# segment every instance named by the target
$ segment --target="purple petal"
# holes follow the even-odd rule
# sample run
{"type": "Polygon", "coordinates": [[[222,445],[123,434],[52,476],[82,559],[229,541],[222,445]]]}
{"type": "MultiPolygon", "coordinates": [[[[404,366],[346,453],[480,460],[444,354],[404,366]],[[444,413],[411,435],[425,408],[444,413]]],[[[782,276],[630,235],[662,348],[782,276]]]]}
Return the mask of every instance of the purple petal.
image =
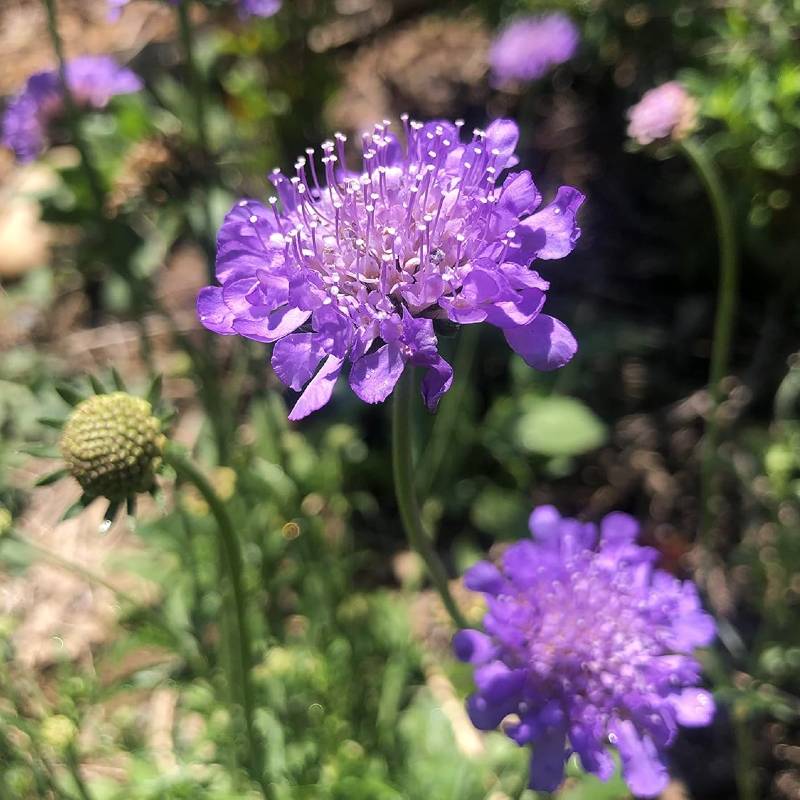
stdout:
{"type": "Polygon", "coordinates": [[[303,392],[288,416],[289,421],[298,421],[324,406],[330,399],[336,382],[340,374],[344,359],[333,356],[329,356],[303,392]]]}
{"type": "Polygon", "coordinates": [[[377,403],[382,402],[390,395],[403,372],[405,365],[399,347],[392,345],[384,345],[377,350],[364,356],[353,363],[351,368],[349,381],[352,389],[359,398],[368,403],[377,403]]]}
{"type": "Polygon", "coordinates": [[[495,648],[490,637],[476,630],[466,629],[457,632],[453,639],[453,649],[456,656],[459,660],[476,664],[483,664],[490,660],[495,652],[495,648]]]}
{"type": "Polygon", "coordinates": [[[656,797],[668,784],[668,773],[662,757],[649,737],[639,735],[633,723],[629,720],[617,720],[610,728],[621,756],[623,777],[633,793],[645,797],[656,797]]]}
{"type": "Polygon", "coordinates": [[[480,666],[475,670],[474,677],[475,684],[481,695],[491,702],[499,703],[513,696],[516,697],[523,686],[527,675],[527,669],[511,669],[501,662],[496,661],[480,666]]]}
{"type": "Polygon", "coordinates": [[[200,290],[196,303],[196,310],[200,323],[209,330],[222,335],[233,335],[237,334],[232,325],[234,317],[224,300],[221,287],[209,286],[200,290]]]}
{"type": "Polygon", "coordinates": [[[275,343],[272,355],[271,362],[273,369],[283,383],[296,391],[300,391],[311,378],[325,354],[325,350],[317,341],[317,334],[311,333],[300,333],[286,336],[275,343]]]}
{"type": "Polygon", "coordinates": [[[495,729],[506,716],[515,711],[517,703],[515,698],[510,698],[501,703],[491,702],[479,694],[472,694],[467,701],[467,711],[471,721],[477,729],[487,731],[495,729]]]}
{"type": "Polygon", "coordinates": [[[503,184],[498,204],[501,209],[509,212],[513,216],[518,218],[532,213],[539,205],[542,199],[529,171],[522,171],[508,176],[503,184]]]}
{"type": "Polygon", "coordinates": [[[676,718],[679,724],[688,727],[702,727],[710,724],[713,719],[716,710],[713,696],[707,691],[702,689],[688,688],[676,695],[670,695],[669,699],[676,714],[676,718]]]}
{"type": "Polygon", "coordinates": [[[525,361],[528,365],[540,370],[547,371],[562,367],[571,360],[577,350],[577,343],[569,329],[560,321],[546,314],[540,314],[526,326],[503,330],[509,344],[525,361]]]}
{"type": "Polygon", "coordinates": [[[551,792],[555,791],[563,780],[567,753],[565,748],[566,724],[562,723],[561,725],[554,727],[551,731],[535,740],[530,767],[529,789],[551,792]]]}
{"type": "Polygon", "coordinates": [[[452,383],[453,375],[453,370],[449,363],[437,355],[436,357],[412,358],[413,363],[428,367],[426,372],[421,382],[421,392],[428,411],[435,411],[443,394],[448,391],[452,383]]]}
{"type": "Polygon", "coordinates": [[[601,543],[603,547],[616,547],[634,543],[639,533],[639,523],[630,515],[620,512],[612,512],[604,517],[601,523],[601,543]]]}
{"type": "Polygon", "coordinates": [[[234,320],[233,327],[236,332],[253,340],[268,343],[273,342],[293,332],[309,318],[311,312],[287,306],[274,311],[264,318],[254,320],[242,318],[234,320]]]}
{"type": "Polygon", "coordinates": [[[495,565],[485,561],[479,561],[466,571],[464,575],[464,584],[470,590],[494,595],[500,592],[505,582],[501,573],[495,565]]]}
{"type": "Polygon", "coordinates": [[[525,326],[531,322],[539,313],[544,305],[546,296],[540,289],[527,289],[521,292],[515,293],[512,299],[497,301],[487,309],[487,321],[503,329],[525,326]]]}
{"type": "Polygon", "coordinates": [[[554,539],[558,535],[558,531],[562,518],[557,509],[551,505],[543,505],[534,508],[529,517],[528,524],[529,530],[532,536],[538,541],[549,541],[554,539]]]}
{"type": "Polygon", "coordinates": [[[600,738],[587,725],[574,725],[570,731],[569,737],[571,745],[580,758],[583,768],[603,781],[609,780],[614,775],[614,761],[606,749],[604,738],[600,738]]]}
{"type": "Polygon", "coordinates": [[[555,200],[544,208],[523,221],[519,227],[531,231],[544,233],[544,242],[536,253],[536,257],[542,259],[557,259],[568,255],[573,249],[580,235],[580,229],[576,223],[576,212],[586,197],[574,187],[562,186],[558,190],[555,200]]]}
{"type": "Polygon", "coordinates": [[[497,150],[501,157],[500,162],[504,167],[508,159],[512,156],[516,148],[519,138],[519,129],[516,123],[509,119],[498,119],[491,123],[486,131],[486,142],[489,152],[497,150]]]}

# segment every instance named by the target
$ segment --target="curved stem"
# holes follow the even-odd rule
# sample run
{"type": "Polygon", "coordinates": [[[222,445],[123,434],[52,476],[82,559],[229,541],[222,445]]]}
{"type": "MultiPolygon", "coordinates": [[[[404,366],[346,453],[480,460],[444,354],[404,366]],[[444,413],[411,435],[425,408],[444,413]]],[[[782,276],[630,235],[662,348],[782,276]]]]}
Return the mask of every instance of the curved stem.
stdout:
{"type": "Polygon", "coordinates": [[[454,623],[461,629],[469,626],[454,601],[448,587],[447,573],[433,546],[432,541],[422,523],[414,487],[414,470],[412,450],[412,428],[411,421],[415,382],[413,369],[409,366],[405,370],[395,389],[392,408],[392,453],[395,493],[402,523],[410,545],[424,561],[431,579],[454,623]]]}
{"type": "Polygon", "coordinates": [[[269,790],[264,778],[261,747],[255,730],[254,719],[255,706],[250,671],[253,659],[253,652],[246,612],[245,592],[243,582],[243,560],[240,542],[226,508],[206,477],[180,450],[170,443],[165,449],[164,460],[173,467],[180,478],[194,485],[208,505],[218,527],[224,569],[232,592],[234,604],[234,633],[230,656],[232,668],[231,684],[241,692],[242,704],[248,745],[250,765],[256,776],[264,797],[269,797],[269,790]]]}
{"type": "Polygon", "coordinates": [[[738,252],[733,215],[722,182],[714,165],[700,144],[691,139],[681,142],[681,148],[694,168],[706,191],[713,211],[719,244],[719,279],[709,378],[709,392],[712,403],[706,430],[706,439],[701,476],[702,519],[700,529],[701,538],[707,535],[711,519],[710,497],[718,437],[718,407],[722,398],[721,383],[728,369],[738,288],[738,252]]]}

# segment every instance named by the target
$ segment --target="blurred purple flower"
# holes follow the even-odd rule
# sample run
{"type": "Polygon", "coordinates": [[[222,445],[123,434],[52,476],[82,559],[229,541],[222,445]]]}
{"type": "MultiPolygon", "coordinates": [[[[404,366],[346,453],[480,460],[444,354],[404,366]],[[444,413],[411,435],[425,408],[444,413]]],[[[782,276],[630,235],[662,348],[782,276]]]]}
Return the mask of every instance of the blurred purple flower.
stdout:
{"type": "MultiPolygon", "coordinates": [[[[58,71],[52,70],[33,74],[29,77],[23,90],[10,100],[3,117],[3,144],[14,151],[18,161],[27,162],[36,158],[44,150],[49,123],[63,112],[63,99],[58,71]]],[[[84,56],[72,60],[66,64],[66,79],[77,106],[98,109],[103,109],[114,96],[138,91],[142,86],[141,80],[132,71],[117,64],[110,56],[84,56]]]]}
{"type": "Polygon", "coordinates": [[[628,135],[642,145],[647,145],[656,140],[670,137],[676,140],[680,140],[690,133],[695,126],[697,114],[697,102],[678,82],[672,81],[650,90],[644,94],[641,100],[628,111],[629,125],[627,131],[628,135]]]}
{"type": "Polygon", "coordinates": [[[468,699],[468,711],[474,725],[481,730],[494,730],[508,714],[518,718],[505,726],[505,733],[519,745],[532,744],[530,788],[552,792],[563,780],[565,760],[575,752],[586,770],[606,781],[615,770],[607,746],[613,743],[621,755],[623,776],[635,796],[656,797],[668,783],[664,752],[675,739],[678,725],[699,726],[710,724],[715,708],[711,694],[697,687],[701,668],[692,655],[694,648],[710,644],[716,634],[714,620],[702,610],[695,585],[653,568],[658,551],[635,544],[639,524],[625,513],[611,513],[602,520],[598,537],[597,526],[561,517],[553,506],[540,506],[532,512],[529,525],[534,539],[517,542],[505,551],[500,567],[481,561],[465,574],[466,587],[485,594],[488,610],[483,622],[486,632],[460,630],[453,639],[456,656],[475,665],[476,692],[468,699]]]}
{"type": "Polygon", "coordinates": [[[277,13],[280,9],[282,4],[282,0],[238,0],[237,3],[239,16],[244,19],[252,16],[263,17],[263,18],[270,17],[277,13]]]}
{"type": "Polygon", "coordinates": [[[553,67],[569,60],[576,52],[579,42],[579,32],[576,26],[566,15],[557,12],[541,16],[524,17],[511,22],[497,35],[490,49],[489,59],[493,83],[500,84],[510,81],[530,81],[541,77],[553,67]]]}
{"type": "Polygon", "coordinates": [[[275,342],[271,363],[281,381],[302,393],[289,418],[299,420],[326,404],[346,360],[352,363],[348,382],[358,397],[371,404],[386,400],[408,363],[426,368],[421,391],[431,411],[452,382],[452,368],[439,355],[432,319],[447,319],[463,325],[487,321],[501,328],[511,346],[533,367],[552,370],[568,362],[578,346],[565,324],[541,312],[549,284],[528,267],[534,259],[560,259],[572,251],[579,234],[575,213],[585,197],[575,189],[561,186],[553,203],[537,211],[542,199],[528,171],[503,173],[516,164],[517,125],[510,120],[498,120],[466,142],[461,141],[461,122],[416,122],[404,117],[405,150],[385,122],[362,136],[362,169],[355,173],[346,168],[343,134],[323,143],[320,168],[311,149],[295,163],[296,175],[289,179],[276,169],[270,176],[278,194],[265,205],[255,200],[241,200],[228,214],[218,235],[217,277],[221,285],[203,288],[197,300],[198,316],[205,327],[223,335],[237,334],[264,342],[275,342]]]}
{"type": "MultiPolygon", "coordinates": [[[[282,4],[282,0],[236,0],[237,10],[241,19],[246,19],[254,16],[266,18],[272,16],[280,10],[282,4]]],[[[109,17],[113,20],[118,18],[123,7],[127,5],[131,0],[107,0],[109,8],[109,17]]],[[[174,5],[182,0],[168,0],[174,5]]]]}

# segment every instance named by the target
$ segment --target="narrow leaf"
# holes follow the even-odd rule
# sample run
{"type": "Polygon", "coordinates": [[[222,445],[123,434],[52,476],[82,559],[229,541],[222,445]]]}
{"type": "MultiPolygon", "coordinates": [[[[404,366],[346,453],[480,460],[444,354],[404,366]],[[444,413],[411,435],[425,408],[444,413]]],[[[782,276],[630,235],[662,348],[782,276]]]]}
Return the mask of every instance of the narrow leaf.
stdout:
{"type": "Polygon", "coordinates": [[[68,470],[64,468],[59,469],[54,471],[43,476],[36,481],[34,485],[38,487],[50,485],[64,478],[69,474],[68,470]]]}
{"type": "Polygon", "coordinates": [[[94,375],[90,374],[88,377],[93,390],[96,395],[106,394],[107,390],[100,380],[94,375]]]}
{"type": "Polygon", "coordinates": [[[163,377],[160,373],[152,381],[147,393],[146,398],[152,408],[156,407],[160,400],[163,381],[163,377]]]}
{"type": "Polygon", "coordinates": [[[111,371],[112,380],[117,391],[127,392],[127,388],[121,376],[114,366],[113,368],[112,366],[111,371]]]}
{"type": "Polygon", "coordinates": [[[80,393],[68,385],[66,384],[58,384],[55,388],[60,397],[70,406],[76,406],[85,399],[80,393]]]}

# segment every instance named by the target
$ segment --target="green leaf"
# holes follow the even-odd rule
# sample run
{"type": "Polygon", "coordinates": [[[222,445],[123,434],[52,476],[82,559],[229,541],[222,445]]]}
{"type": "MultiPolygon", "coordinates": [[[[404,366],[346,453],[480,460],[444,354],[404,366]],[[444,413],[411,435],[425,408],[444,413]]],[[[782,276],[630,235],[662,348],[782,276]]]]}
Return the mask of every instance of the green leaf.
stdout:
{"type": "Polygon", "coordinates": [[[36,481],[34,485],[38,487],[50,485],[64,478],[69,474],[68,470],[64,468],[59,469],[54,471],[43,476],[36,481]]]}
{"type": "Polygon", "coordinates": [[[153,379],[147,392],[146,399],[150,404],[152,408],[156,407],[160,400],[163,380],[163,376],[160,374],[153,379]]]}
{"type": "Polygon", "coordinates": [[[127,392],[127,387],[121,376],[115,367],[111,367],[111,372],[112,380],[117,391],[127,392]]]}
{"type": "Polygon", "coordinates": [[[84,396],[67,384],[58,384],[55,388],[60,397],[70,406],[76,406],[85,399],[84,396]]]}
{"type": "Polygon", "coordinates": [[[587,406],[575,398],[559,396],[553,396],[536,401],[529,411],[522,415],[515,426],[517,439],[522,448],[529,452],[551,457],[560,456],[573,456],[585,453],[598,447],[606,441],[607,432],[604,424],[587,406]]]}
{"type": "Polygon", "coordinates": [[[99,379],[95,376],[90,374],[88,377],[90,383],[93,390],[96,395],[106,394],[107,390],[99,379]]]}
{"type": "Polygon", "coordinates": [[[65,424],[65,420],[62,418],[45,417],[41,417],[36,420],[41,425],[52,428],[57,430],[61,430],[65,424]]]}

